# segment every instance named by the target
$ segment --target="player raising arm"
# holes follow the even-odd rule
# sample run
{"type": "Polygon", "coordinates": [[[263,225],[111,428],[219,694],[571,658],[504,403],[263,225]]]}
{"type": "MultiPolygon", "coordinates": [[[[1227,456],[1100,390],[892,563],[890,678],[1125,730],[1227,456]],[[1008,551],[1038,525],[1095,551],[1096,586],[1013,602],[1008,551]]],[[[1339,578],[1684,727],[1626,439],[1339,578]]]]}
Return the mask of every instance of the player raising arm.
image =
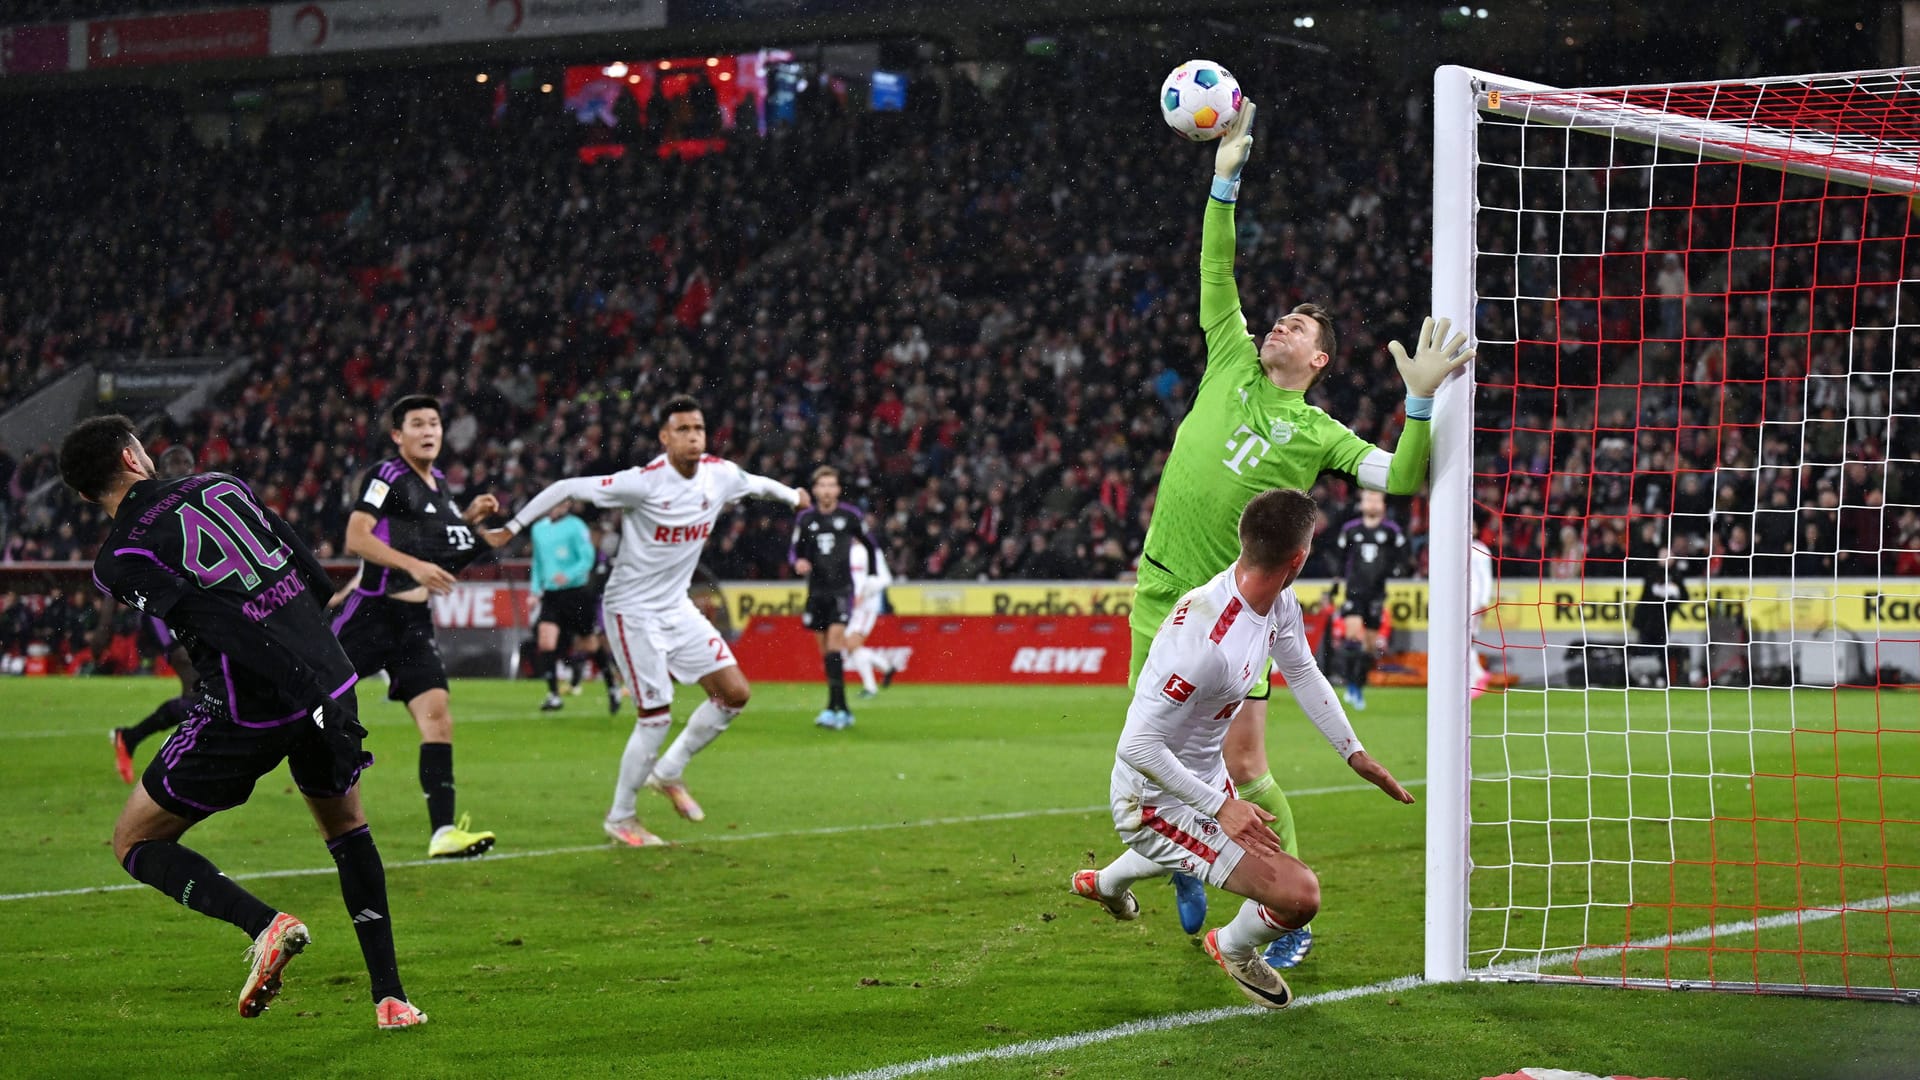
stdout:
{"type": "Polygon", "coordinates": [[[1131,883],[1169,872],[1188,873],[1247,899],[1231,922],[1206,934],[1204,946],[1250,1000],[1267,1008],[1283,1008],[1293,997],[1287,983],[1260,954],[1271,942],[1311,921],[1321,904],[1318,879],[1304,863],[1284,851],[1268,826],[1274,816],[1237,794],[1222,754],[1230,725],[1270,660],[1279,666],[1298,705],[1355,772],[1400,802],[1413,803],[1413,797],[1362,748],[1307,642],[1300,606],[1290,591],[1310,549],[1317,507],[1309,497],[1296,490],[1274,490],[1253,497],[1240,517],[1238,559],[1207,583],[1183,595],[1152,643],[1120,738],[1109,790],[1115,826],[1129,849],[1104,869],[1078,871],[1071,880],[1074,893],[1100,903],[1119,920],[1139,915],[1131,883]]]}
{"type": "Polygon", "coordinates": [[[691,579],[714,522],[730,503],[749,496],[772,498],[803,509],[809,504],[808,494],[706,454],[706,430],[700,405],[690,397],[678,396],[660,407],[658,432],[664,452],[647,464],[609,475],[558,480],[538,494],[503,528],[483,533],[486,542],[498,548],[567,499],[622,511],[622,540],[603,597],[604,623],[616,660],[635,699],[637,719],[622,756],[613,804],[602,828],[617,842],[636,847],[663,843],[637,819],[637,792],[644,785],[668,797],[682,816],[697,823],[705,816],[681,779],[690,758],[724,732],[749,701],[750,688],[727,643],[687,595],[691,579]],[[663,756],[659,750],[670,728],[675,679],[699,685],[707,696],[663,756]]]}
{"type": "Polygon", "coordinates": [[[259,779],[275,771],[284,758],[336,864],[342,896],[359,938],[381,1029],[415,1026],[427,1018],[408,1002],[397,969],[383,867],[361,807],[357,780],[372,758],[363,751],[351,662],[328,629],[322,603],[330,588],[324,568],[284,521],[257,501],[244,482],[217,472],[161,480],[125,416],[102,416],[83,422],[67,434],[58,459],[63,482],[113,520],[94,563],[95,582],[106,593],[167,625],[202,675],[187,706],[187,717],[151,761],[113,828],[113,852],[128,874],[198,913],[233,924],[253,939],[249,973],[237,1003],[241,1017],[258,1017],[277,996],[287,963],[311,942],[302,920],[270,907],[179,840],[198,822],[247,801],[259,779]]]}
{"type": "MultiPolygon", "coordinates": [[[[1397,342],[1389,345],[1406,386],[1407,422],[1395,451],[1375,447],[1305,400],[1306,392],[1324,375],[1337,349],[1331,315],[1315,304],[1301,304],[1279,318],[1258,342],[1249,331],[1233,276],[1235,245],[1234,206],[1250,147],[1255,106],[1249,101],[1217,146],[1214,179],[1204,215],[1200,267],[1200,313],[1208,360],[1190,411],[1181,422],[1162,476],[1144,545],[1131,615],[1132,681],[1137,679],[1153,637],[1177,599],[1224,569],[1235,558],[1238,514],[1257,493],[1276,488],[1310,489],[1319,473],[1330,470],[1355,476],[1364,487],[1402,495],[1416,490],[1428,473],[1433,395],[1447,374],[1473,357],[1463,334],[1449,339],[1448,321],[1427,319],[1411,357],[1397,342]]],[[[1264,736],[1268,680],[1258,678],[1225,744],[1228,770],[1243,797],[1274,814],[1283,847],[1299,854],[1291,811],[1267,764],[1264,736]]],[[[1205,919],[1205,893],[1189,879],[1178,878],[1182,924],[1192,933],[1205,919]]],[[[1304,928],[1274,951],[1273,958],[1286,967],[1304,957],[1312,938],[1304,928]]]]}

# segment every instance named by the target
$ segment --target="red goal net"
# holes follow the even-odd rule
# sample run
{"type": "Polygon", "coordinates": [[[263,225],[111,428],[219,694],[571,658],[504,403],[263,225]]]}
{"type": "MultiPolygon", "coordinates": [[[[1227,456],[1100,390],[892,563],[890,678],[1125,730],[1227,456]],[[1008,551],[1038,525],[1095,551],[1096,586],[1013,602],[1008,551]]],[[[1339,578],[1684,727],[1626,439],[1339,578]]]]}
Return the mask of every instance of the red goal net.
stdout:
{"type": "Polygon", "coordinates": [[[1920,992],[1920,221],[1920,72],[1899,71],[1700,85],[1563,91],[1480,83],[1473,164],[1472,298],[1479,353],[1471,450],[1475,537],[1492,555],[1498,586],[1477,617],[1475,647],[1501,685],[1471,705],[1466,941],[1469,974],[1891,997],[1920,992]]]}

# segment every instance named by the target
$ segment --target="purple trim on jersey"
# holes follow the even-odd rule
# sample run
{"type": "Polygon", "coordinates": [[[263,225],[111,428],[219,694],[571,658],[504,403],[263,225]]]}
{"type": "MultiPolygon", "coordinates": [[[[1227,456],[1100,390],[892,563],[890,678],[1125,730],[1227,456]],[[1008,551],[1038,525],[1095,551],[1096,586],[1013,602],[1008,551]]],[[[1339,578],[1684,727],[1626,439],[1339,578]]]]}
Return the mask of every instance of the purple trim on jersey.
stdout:
{"type": "Polygon", "coordinates": [[[347,622],[358,608],[364,595],[369,595],[359,589],[355,589],[348,599],[340,613],[333,621],[331,625],[332,632],[337,636],[347,622]]]}
{"type": "Polygon", "coordinates": [[[111,592],[98,577],[97,568],[91,572],[93,583],[98,591],[105,595],[112,596],[111,592]]]}
{"type": "MultiPolygon", "coordinates": [[[[335,798],[342,797],[355,788],[361,775],[376,762],[375,755],[363,751],[360,762],[355,768],[346,785],[338,791],[317,790],[300,787],[303,795],[322,798],[335,798]]],[[[333,841],[329,841],[329,850],[332,850],[333,841]]],[[[349,837],[340,837],[339,841],[343,842],[349,837]]],[[[369,827],[363,825],[363,830],[369,827]]]]}
{"type": "MultiPolygon", "coordinates": [[[[392,570],[386,567],[379,567],[380,575],[377,585],[370,591],[363,586],[355,590],[368,595],[385,595],[392,570]]],[[[377,522],[372,531],[372,535],[383,543],[391,543],[390,519],[383,517],[377,522]]],[[[363,560],[364,565],[370,566],[374,565],[363,560]]],[[[338,624],[334,627],[337,633],[338,624]]]]}
{"type": "Polygon", "coordinates": [[[436,467],[430,466],[429,468],[429,472],[432,477],[436,479],[444,479],[446,474],[436,467]]]}
{"type": "Polygon", "coordinates": [[[405,463],[404,459],[396,458],[382,463],[378,468],[378,477],[390,485],[403,473],[410,467],[405,463]]]}
{"type": "Polygon", "coordinates": [[[231,804],[225,807],[217,807],[200,803],[182,796],[171,787],[170,778],[163,778],[163,787],[168,795],[182,804],[209,814],[220,812],[237,804],[231,804]]]}
{"type": "Polygon", "coordinates": [[[196,745],[199,734],[211,717],[204,701],[198,701],[190,708],[188,717],[162,747],[160,758],[168,768],[176,767],[182,757],[196,745]]]}
{"type": "MultiPolygon", "coordinates": [[[[283,726],[292,722],[311,718],[312,710],[300,709],[278,719],[269,721],[249,721],[241,719],[235,714],[238,710],[230,709],[229,713],[237,725],[253,729],[265,729],[283,726]]],[[[329,699],[336,699],[357,683],[359,676],[356,674],[351,676],[338,688],[329,694],[329,699]]],[[[229,693],[233,692],[230,673],[228,677],[229,693]]],[[[225,671],[226,660],[223,656],[222,665],[225,671]]]]}
{"type": "Polygon", "coordinates": [[[798,561],[797,541],[803,527],[810,515],[816,514],[815,509],[810,506],[796,513],[794,521],[794,540],[790,545],[787,561],[789,566],[798,561]]]}
{"type": "Polygon", "coordinates": [[[155,553],[147,549],[135,547],[124,547],[113,550],[113,555],[117,556],[132,555],[138,555],[148,559],[164,570],[176,577],[181,576],[175,569],[168,566],[158,558],[155,553]]]}
{"type": "Polygon", "coordinates": [[[327,840],[326,844],[329,851],[336,851],[356,837],[370,832],[370,826],[362,825],[340,836],[327,840]]]}
{"type": "Polygon", "coordinates": [[[163,651],[172,649],[174,643],[174,637],[164,621],[156,617],[149,616],[149,620],[151,630],[163,651]]]}
{"type": "Polygon", "coordinates": [[[227,712],[237,723],[241,722],[238,717],[238,699],[236,689],[231,671],[228,657],[222,654],[220,664],[227,693],[227,712]]]}

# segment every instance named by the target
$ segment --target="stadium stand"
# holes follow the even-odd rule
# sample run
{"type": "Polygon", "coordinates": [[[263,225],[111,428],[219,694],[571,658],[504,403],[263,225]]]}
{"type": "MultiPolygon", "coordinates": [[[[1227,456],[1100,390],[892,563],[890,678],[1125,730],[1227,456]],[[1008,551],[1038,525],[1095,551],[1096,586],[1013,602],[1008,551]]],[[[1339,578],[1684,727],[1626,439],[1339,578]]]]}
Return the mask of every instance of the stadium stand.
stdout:
{"type": "MultiPolygon", "coordinates": [[[[337,109],[272,127],[261,141],[212,145],[111,93],[83,106],[88,138],[73,139],[75,103],[36,101],[16,120],[47,151],[0,164],[0,201],[34,211],[0,223],[0,407],[92,353],[252,356],[251,374],[184,424],[154,422],[153,445],[188,444],[202,467],[241,473],[325,555],[337,554],[355,474],[387,451],[380,406],[403,392],[433,392],[449,404],[446,468],[455,493],[495,492],[511,504],[559,475],[608,471],[652,456],[649,404],[680,390],[706,401],[714,450],[789,482],[832,460],[874,515],[896,573],[909,578],[1115,578],[1137,560],[1161,465],[1205,352],[1194,320],[1203,156],[1171,145],[1122,73],[1156,66],[1151,47],[1106,43],[1012,64],[990,92],[963,78],[924,78],[908,114],[869,113],[816,89],[789,128],[735,133],[725,151],[687,160],[641,155],[583,165],[574,124],[556,110],[514,107],[499,114],[451,75],[367,76],[337,109]],[[1034,90],[1068,81],[1073,97],[1034,90]]],[[[1240,288],[1255,322],[1309,299],[1333,308],[1343,346],[1314,399],[1365,437],[1391,444],[1403,418],[1386,341],[1415,334],[1427,289],[1429,155],[1423,81],[1373,78],[1365,98],[1297,94],[1277,102],[1240,208],[1240,288]]],[[[1767,502],[1771,529],[1858,530],[1868,523],[1790,504],[1797,446],[1681,442],[1665,454],[1516,434],[1481,455],[1512,455],[1536,479],[1479,498],[1509,514],[1509,558],[1596,562],[1639,554],[1628,520],[1592,522],[1551,476],[1611,471],[1623,497],[1683,513],[1767,502]],[[1758,453],[1770,469],[1739,472],[1758,453]]],[[[0,561],[89,558],[103,526],[99,516],[60,492],[46,448],[0,460],[0,561]]],[[[784,575],[784,518],[756,506],[721,521],[706,560],[721,579],[784,575]]],[[[1714,558],[1719,573],[1752,558],[1754,538],[1734,526],[1682,536],[1684,558],[1714,558]]],[[[1315,489],[1330,528],[1349,517],[1354,489],[1329,476],[1315,489]]],[[[1874,490],[1878,472],[1806,476],[1798,491],[1874,490]]],[[[1889,559],[1912,568],[1920,520],[1889,520],[1889,559]]],[[[1701,359],[1688,379],[1717,387],[1733,360],[1701,359]]],[[[1395,508],[1415,538],[1424,535],[1423,499],[1395,508]]],[[[1336,61],[1304,55],[1295,62],[1301,80],[1336,61]]],[[[1331,574],[1331,554],[1319,552],[1308,574],[1331,574]]]]}

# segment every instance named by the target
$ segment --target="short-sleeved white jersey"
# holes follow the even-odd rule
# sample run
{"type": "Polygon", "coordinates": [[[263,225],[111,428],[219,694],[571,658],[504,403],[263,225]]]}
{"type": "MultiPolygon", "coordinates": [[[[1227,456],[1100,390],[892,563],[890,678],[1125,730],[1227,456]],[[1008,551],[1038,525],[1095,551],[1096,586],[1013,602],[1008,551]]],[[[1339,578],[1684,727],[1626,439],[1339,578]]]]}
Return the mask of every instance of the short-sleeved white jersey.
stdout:
{"type": "Polygon", "coordinates": [[[638,613],[661,611],[682,601],[714,522],[729,503],[754,495],[796,502],[798,491],[771,479],[752,474],[717,456],[703,456],[692,477],[681,476],[663,454],[647,464],[607,475],[572,478],[552,483],[514,516],[515,531],[540,518],[561,501],[570,498],[622,511],[622,539],[602,600],[609,609],[638,613]]]}
{"type": "Polygon", "coordinates": [[[1233,565],[1206,584],[1187,593],[1170,612],[1152,642],[1120,739],[1113,779],[1114,797],[1135,805],[1159,805],[1170,798],[1214,816],[1227,796],[1227,774],[1221,751],[1230,723],[1271,657],[1287,680],[1292,695],[1344,759],[1361,748],[1330,685],[1318,668],[1306,636],[1300,605],[1290,590],[1283,590],[1266,615],[1256,614],[1236,589],[1233,565]]]}

